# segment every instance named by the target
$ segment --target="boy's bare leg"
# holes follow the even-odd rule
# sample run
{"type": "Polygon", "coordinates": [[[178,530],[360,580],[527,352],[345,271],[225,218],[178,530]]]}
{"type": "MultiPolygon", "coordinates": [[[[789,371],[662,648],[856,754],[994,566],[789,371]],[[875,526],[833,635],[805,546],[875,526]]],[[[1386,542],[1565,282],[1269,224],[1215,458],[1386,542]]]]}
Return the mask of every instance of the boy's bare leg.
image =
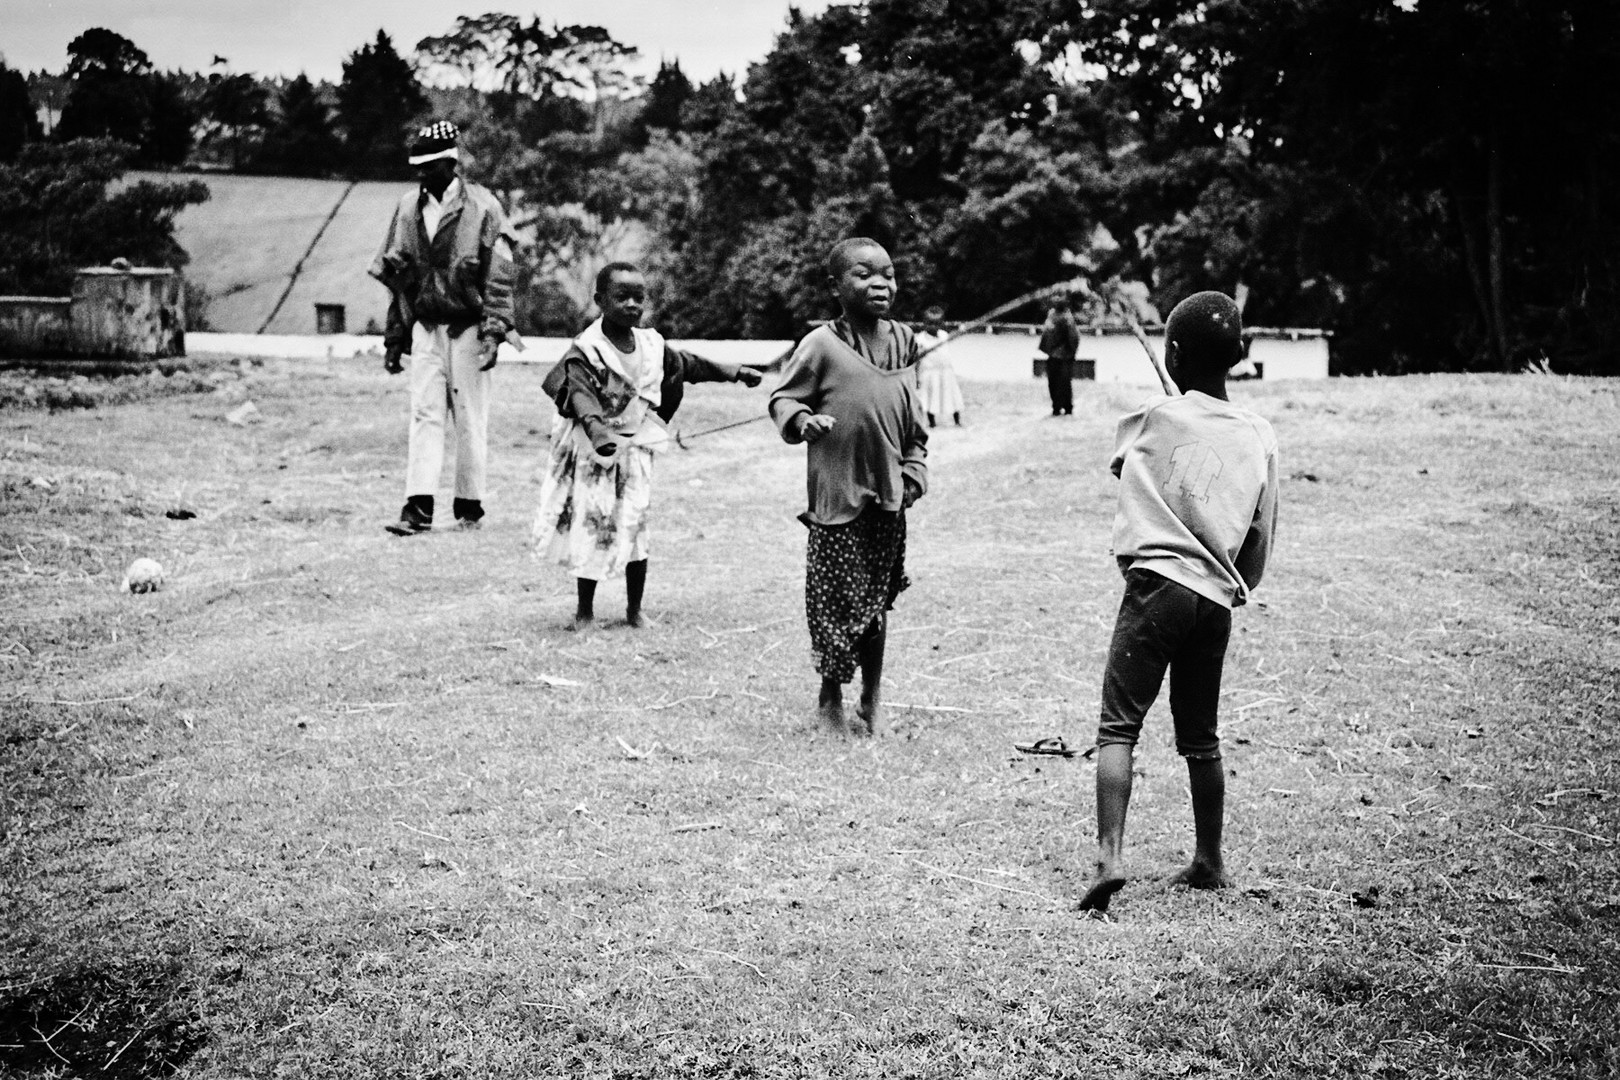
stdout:
{"type": "Polygon", "coordinates": [[[858,658],[861,671],[862,688],[856,715],[864,722],[865,733],[874,735],[878,733],[881,708],[881,683],[886,645],[886,614],[879,614],[863,637],[858,647],[858,658]]]}
{"type": "Polygon", "coordinates": [[[818,698],[818,714],[825,726],[832,730],[842,732],[844,728],[844,718],[842,696],[842,685],[835,680],[823,677],[818,698]]]}
{"type": "Polygon", "coordinates": [[[1125,744],[1108,744],[1100,747],[1097,754],[1096,792],[1099,850],[1095,878],[1080,902],[1080,910],[1106,911],[1112,896],[1126,884],[1122,853],[1124,830],[1132,784],[1133,747],[1125,744]]]}
{"type": "Polygon", "coordinates": [[[576,579],[577,593],[576,612],[569,628],[575,631],[584,631],[590,629],[594,622],[594,596],[597,582],[593,579],[581,577],[576,579]]]}
{"type": "Polygon", "coordinates": [[[626,619],[628,625],[633,628],[641,628],[644,624],[641,609],[645,586],[648,564],[647,560],[638,560],[627,563],[625,571],[626,575],[627,596],[626,619]]]}
{"type": "Polygon", "coordinates": [[[1227,887],[1228,881],[1224,873],[1222,854],[1222,836],[1224,817],[1224,767],[1221,760],[1197,760],[1187,759],[1187,763],[1195,828],[1195,852],[1191,864],[1172,878],[1172,882],[1200,889],[1215,889],[1227,887]]]}

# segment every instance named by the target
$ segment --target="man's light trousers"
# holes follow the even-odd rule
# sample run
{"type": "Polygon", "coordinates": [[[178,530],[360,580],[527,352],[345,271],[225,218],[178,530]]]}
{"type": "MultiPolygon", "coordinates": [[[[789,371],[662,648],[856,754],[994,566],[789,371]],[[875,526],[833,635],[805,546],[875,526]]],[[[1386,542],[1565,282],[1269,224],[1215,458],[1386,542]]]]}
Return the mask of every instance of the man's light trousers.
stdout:
{"type": "Polygon", "coordinates": [[[478,327],[469,327],[454,337],[445,326],[430,327],[414,325],[409,373],[411,398],[406,496],[436,495],[444,459],[446,426],[453,426],[456,441],[454,495],[455,499],[482,501],[485,490],[487,458],[487,430],[492,372],[480,370],[478,327]]]}

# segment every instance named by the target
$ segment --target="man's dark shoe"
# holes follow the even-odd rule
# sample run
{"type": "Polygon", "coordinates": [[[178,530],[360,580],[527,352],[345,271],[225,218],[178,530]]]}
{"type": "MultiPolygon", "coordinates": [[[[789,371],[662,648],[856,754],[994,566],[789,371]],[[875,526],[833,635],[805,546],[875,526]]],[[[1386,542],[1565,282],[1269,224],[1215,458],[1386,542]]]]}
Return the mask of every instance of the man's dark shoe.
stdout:
{"type": "Polygon", "coordinates": [[[423,520],[407,513],[402,515],[399,521],[384,525],[385,530],[392,534],[399,536],[409,536],[432,530],[431,522],[423,520]]]}
{"type": "Polygon", "coordinates": [[[431,495],[411,495],[402,507],[400,518],[397,522],[385,525],[385,530],[397,536],[408,536],[432,530],[434,511],[434,502],[431,495]]]}

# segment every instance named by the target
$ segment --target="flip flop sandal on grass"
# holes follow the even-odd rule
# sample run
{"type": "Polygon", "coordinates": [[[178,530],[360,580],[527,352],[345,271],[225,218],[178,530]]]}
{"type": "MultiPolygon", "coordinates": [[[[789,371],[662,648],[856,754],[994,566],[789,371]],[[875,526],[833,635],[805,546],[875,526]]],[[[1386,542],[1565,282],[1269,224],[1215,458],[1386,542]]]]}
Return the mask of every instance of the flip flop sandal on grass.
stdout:
{"type": "Polygon", "coordinates": [[[1060,737],[1046,737],[1031,743],[1016,743],[1014,748],[1025,754],[1059,756],[1067,758],[1074,756],[1076,752],[1068,747],[1064,739],[1060,737]]]}

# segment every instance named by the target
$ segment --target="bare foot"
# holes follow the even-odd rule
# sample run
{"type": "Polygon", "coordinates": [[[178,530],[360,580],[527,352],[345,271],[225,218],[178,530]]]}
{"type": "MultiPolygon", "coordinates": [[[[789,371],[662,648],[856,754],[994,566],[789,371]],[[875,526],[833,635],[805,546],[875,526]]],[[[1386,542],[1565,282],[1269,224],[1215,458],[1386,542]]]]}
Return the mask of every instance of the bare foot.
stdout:
{"type": "Polygon", "coordinates": [[[1227,888],[1230,883],[1221,866],[1194,860],[1189,866],[1172,876],[1170,880],[1172,884],[1184,885],[1196,889],[1210,890],[1227,888]]]}
{"type": "Polygon", "coordinates": [[[822,725],[829,730],[841,733],[845,731],[845,715],[842,701],[822,701],[818,703],[817,713],[822,725]]]}
{"type": "Polygon", "coordinates": [[[627,612],[626,619],[626,625],[631,628],[639,629],[644,627],[646,624],[645,618],[639,610],[634,612],[627,612]]]}
{"type": "Polygon", "coordinates": [[[1083,911],[1094,910],[1100,912],[1106,912],[1112,897],[1126,885],[1128,879],[1116,867],[1103,862],[1098,862],[1096,877],[1080,901],[1079,909],[1083,911]]]}
{"type": "Polygon", "coordinates": [[[842,696],[842,687],[837,683],[824,680],[818,698],[817,712],[822,724],[830,730],[842,733],[845,729],[845,720],[842,696]]]}
{"type": "Polygon", "coordinates": [[[593,616],[576,613],[566,629],[575,632],[584,632],[589,631],[593,628],[595,624],[593,616]]]}
{"type": "Polygon", "coordinates": [[[854,729],[856,734],[875,736],[879,733],[881,721],[881,703],[877,700],[863,697],[857,706],[856,712],[859,722],[854,729]]]}

